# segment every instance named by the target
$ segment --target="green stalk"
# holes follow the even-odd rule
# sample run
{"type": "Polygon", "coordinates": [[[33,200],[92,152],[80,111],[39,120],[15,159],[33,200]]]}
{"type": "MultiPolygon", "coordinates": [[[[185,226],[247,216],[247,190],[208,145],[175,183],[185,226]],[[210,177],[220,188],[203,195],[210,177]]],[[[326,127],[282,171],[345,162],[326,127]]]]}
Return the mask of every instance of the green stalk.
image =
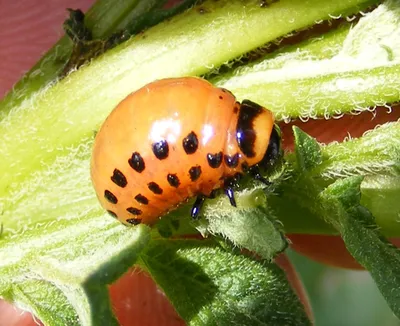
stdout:
{"type": "Polygon", "coordinates": [[[327,118],[357,111],[361,111],[380,104],[397,102],[400,94],[400,81],[398,77],[400,72],[400,57],[399,20],[400,10],[397,1],[388,1],[366,17],[362,17],[355,27],[350,30],[348,25],[313,40],[307,40],[301,44],[273,54],[253,64],[233,70],[218,76],[212,80],[216,85],[229,89],[240,99],[249,98],[273,110],[279,120],[301,117],[305,119],[323,117],[327,118]]]}
{"type": "Polygon", "coordinates": [[[216,2],[211,1],[201,4],[201,10],[196,9],[189,11],[155,27],[112,50],[55,85],[38,93],[32,94],[12,110],[0,125],[0,134],[3,140],[0,150],[3,159],[0,163],[0,170],[5,171],[11,167],[15,173],[5,173],[0,178],[0,196],[5,196],[9,188],[11,182],[19,183],[32,173],[53,162],[56,156],[67,153],[70,146],[77,146],[85,139],[89,139],[113,107],[129,93],[155,79],[171,76],[194,75],[204,74],[212,68],[218,66],[291,31],[304,28],[318,20],[325,19],[344,11],[356,10],[369,5],[374,1],[321,1],[313,0],[304,5],[304,1],[280,1],[267,8],[261,8],[252,1],[230,1],[223,0],[216,2]]]}
{"type": "MultiPolygon", "coordinates": [[[[129,28],[129,33],[134,34],[145,28],[156,24],[160,19],[155,21],[145,14],[161,7],[167,0],[132,0],[115,2],[111,2],[107,0],[98,0],[85,14],[85,24],[92,32],[93,39],[104,39],[111,36],[115,32],[129,28]],[[135,25],[133,29],[131,23],[140,20],[140,23],[135,25]]],[[[32,96],[43,87],[57,80],[68,60],[71,54],[73,45],[71,41],[67,36],[63,36],[30,70],[13,88],[0,102],[0,118],[4,117],[9,110],[16,106],[21,105],[22,100],[32,96]]]]}

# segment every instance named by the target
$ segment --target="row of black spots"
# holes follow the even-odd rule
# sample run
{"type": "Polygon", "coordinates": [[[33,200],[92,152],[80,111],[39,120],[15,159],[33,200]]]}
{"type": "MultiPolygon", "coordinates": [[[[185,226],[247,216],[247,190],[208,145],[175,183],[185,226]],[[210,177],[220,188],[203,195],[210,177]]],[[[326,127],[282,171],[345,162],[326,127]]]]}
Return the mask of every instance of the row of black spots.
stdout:
{"type": "MultiPolygon", "coordinates": [[[[180,184],[180,181],[177,175],[178,174],[168,174],[167,176],[167,180],[170,186],[175,187],[173,188],[178,188],[180,184]]],[[[153,193],[157,195],[162,195],[163,193],[163,189],[155,182],[149,182],[147,185],[148,189],[153,193]]],[[[141,203],[145,203],[142,201],[146,201],[146,204],[148,204],[148,199],[140,194],[134,198],[141,203]],[[138,198],[136,197],[141,196],[138,198]]]]}
{"type": "MultiPolygon", "coordinates": [[[[182,141],[182,145],[184,150],[185,150],[186,154],[192,154],[196,152],[198,148],[198,138],[195,132],[191,131],[182,141]]],[[[169,154],[169,143],[165,140],[161,140],[152,144],[152,150],[157,159],[162,160],[166,159],[169,154]]],[[[131,157],[128,161],[129,164],[136,172],[141,173],[145,168],[145,163],[142,157],[139,152],[134,152],[131,157]]],[[[114,177],[117,181],[116,184],[120,180],[122,185],[124,182],[120,179],[124,178],[123,174],[118,170],[119,174],[114,177]]]]}
{"type": "MultiPolygon", "coordinates": [[[[143,172],[144,171],[146,166],[145,165],[144,159],[142,157],[139,152],[133,152],[131,157],[132,158],[128,159],[128,163],[132,169],[139,173],[143,172]]],[[[144,196],[140,194],[139,194],[135,196],[135,200],[140,203],[143,204],[147,205],[149,201],[148,201],[147,197],[144,196]]],[[[126,219],[126,222],[133,225],[137,225],[141,223],[141,219],[137,218],[133,218],[129,219],[126,219]]],[[[142,212],[138,209],[131,207],[126,210],[132,214],[141,212],[140,213],[135,215],[140,215],[141,213],[142,212]]],[[[168,156],[168,151],[169,149],[167,147],[167,154],[168,156]]],[[[162,145],[163,144],[159,144],[159,146],[162,145]]]]}
{"type": "MultiPolygon", "coordinates": [[[[118,199],[111,191],[107,190],[105,190],[104,193],[104,198],[109,202],[112,204],[116,204],[118,203],[118,199]]],[[[116,213],[110,210],[107,210],[108,214],[114,218],[118,218],[116,213]]]]}
{"type": "MultiPolygon", "coordinates": [[[[178,178],[177,174],[168,174],[167,176],[167,180],[170,186],[177,188],[179,187],[180,183],[179,176],[178,178]]],[[[149,182],[148,185],[149,190],[153,192],[155,194],[160,195],[163,193],[163,189],[155,182],[149,182]]]]}
{"type": "MultiPolygon", "coordinates": [[[[107,200],[109,202],[112,204],[116,204],[118,203],[118,199],[117,198],[113,193],[108,190],[105,190],[104,195],[104,196],[107,200]]],[[[134,197],[136,201],[142,204],[147,205],[149,202],[148,198],[140,194],[139,194],[134,197]]]]}
{"type": "MultiPolygon", "coordinates": [[[[138,216],[142,214],[142,212],[140,209],[132,207],[130,207],[126,209],[126,210],[133,215],[138,216]]],[[[126,219],[126,222],[133,225],[137,225],[141,223],[142,219],[135,217],[137,218],[126,219]]],[[[107,213],[112,216],[112,217],[117,219],[118,217],[116,213],[110,210],[107,210],[107,213]]]]}
{"type": "Polygon", "coordinates": [[[131,214],[135,216],[134,218],[126,219],[126,222],[133,225],[137,225],[141,223],[142,219],[141,219],[136,216],[140,216],[142,213],[143,212],[139,209],[134,207],[128,207],[126,210],[131,214]]]}
{"type": "MultiPolygon", "coordinates": [[[[188,172],[190,177],[191,181],[196,181],[200,176],[202,172],[201,170],[201,166],[197,165],[190,168],[188,172]]],[[[179,177],[175,174],[168,174],[167,176],[167,180],[170,186],[177,188],[180,186],[180,182],[179,177]]],[[[151,182],[147,184],[149,190],[155,194],[158,195],[162,195],[163,193],[163,189],[155,182],[151,182]]],[[[148,204],[148,199],[141,195],[140,196],[145,198],[148,204]]],[[[139,195],[134,198],[138,199],[139,195]]],[[[142,199],[144,198],[139,198],[142,199]]]]}
{"type": "MultiPolygon", "coordinates": [[[[198,148],[198,138],[195,132],[191,131],[187,136],[183,138],[182,142],[182,146],[186,154],[190,155],[196,152],[198,148]]],[[[165,140],[161,140],[152,144],[152,150],[157,159],[162,160],[166,159],[168,157],[169,153],[169,145],[167,141],[165,140]]]]}
{"type": "MultiPolygon", "coordinates": [[[[137,225],[141,223],[142,221],[142,219],[138,218],[129,218],[131,219],[126,219],[126,222],[133,225],[137,225]]],[[[112,210],[107,210],[108,214],[112,216],[113,218],[117,219],[118,217],[115,212],[111,211],[112,210]]]]}
{"type": "MultiPolygon", "coordinates": [[[[200,176],[202,172],[200,164],[192,167],[188,171],[191,181],[196,181],[200,176]]],[[[167,176],[167,180],[170,186],[176,188],[177,188],[181,185],[178,175],[176,174],[169,173],[167,176]]],[[[158,195],[162,195],[163,193],[163,189],[155,182],[151,182],[147,184],[149,190],[155,194],[158,195]]],[[[222,160],[222,152],[217,154],[216,155],[211,157],[212,163],[219,166],[221,164],[222,160]]],[[[135,198],[136,200],[138,196],[144,197],[147,202],[148,204],[148,202],[147,198],[141,195],[137,195],[135,198]]],[[[139,198],[142,199],[144,198],[139,198]]]]}

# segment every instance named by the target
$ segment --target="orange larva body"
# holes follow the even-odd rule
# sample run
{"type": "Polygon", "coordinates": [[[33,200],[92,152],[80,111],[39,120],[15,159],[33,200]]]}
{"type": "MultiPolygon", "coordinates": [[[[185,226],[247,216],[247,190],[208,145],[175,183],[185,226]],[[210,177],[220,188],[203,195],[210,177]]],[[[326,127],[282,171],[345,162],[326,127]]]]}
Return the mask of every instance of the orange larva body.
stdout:
{"type": "Polygon", "coordinates": [[[210,195],[213,190],[228,185],[227,180],[238,174],[242,174],[244,168],[255,166],[265,157],[274,123],[272,114],[267,110],[257,108],[257,113],[246,117],[246,112],[241,112],[241,105],[230,92],[216,87],[199,78],[174,78],[153,82],[131,94],[120,103],[107,118],[96,137],[91,164],[91,174],[95,190],[103,207],[125,224],[153,224],[163,215],[189,198],[198,195],[210,195]],[[251,131],[239,129],[239,118],[246,125],[260,132],[250,135],[251,131]],[[251,145],[245,143],[246,139],[251,139],[251,145]]]}

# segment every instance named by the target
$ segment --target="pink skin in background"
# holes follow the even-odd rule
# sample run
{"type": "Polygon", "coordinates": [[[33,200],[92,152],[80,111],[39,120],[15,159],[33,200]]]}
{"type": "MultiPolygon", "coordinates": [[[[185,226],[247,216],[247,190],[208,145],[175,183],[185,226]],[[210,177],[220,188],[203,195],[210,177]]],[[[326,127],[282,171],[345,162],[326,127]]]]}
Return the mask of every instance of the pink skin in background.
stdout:
{"type": "MultiPolygon", "coordinates": [[[[67,12],[65,8],[81,9],[85,12],[94,1],[90,0],[20,0],[16,1],[6,0],[0,0],[0,99],[4,96],[20,78],[23,74],[29,70],[52,45],[63,35],[62,24],[67,17],[67,12]]],[[[147,275],[139,271],[131,270],[115,284],[109,288],[114,309],[121,324],[125,326],[136,325],[144,326],[149,325],[172,326],[185,325],[173,309],[164,295],[147,275]]],[[[34,319],[31,314],[22,311],[0,299],[0,326],[16,326],[41,325],[40,321],[34,319]]],[[[310,315],[310,309],[302,287],[293,269],[285,256],[281,256],[279,260],[280,264],[285,270],[294,287],[299,293],[306,305],[310,315]]],[[[179,1],[170,1],[171,4],[179,1]]]]}

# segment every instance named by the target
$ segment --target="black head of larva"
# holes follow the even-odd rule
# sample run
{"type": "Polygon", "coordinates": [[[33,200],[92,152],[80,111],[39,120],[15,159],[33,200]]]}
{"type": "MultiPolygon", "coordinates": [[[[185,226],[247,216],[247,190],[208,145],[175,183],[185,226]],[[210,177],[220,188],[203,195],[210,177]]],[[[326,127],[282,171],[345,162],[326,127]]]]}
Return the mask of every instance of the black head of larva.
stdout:
{"type": "MultiPolygon", "coordinates": [[[[273,165],[280,154],[280,143],[281,139],[279,129],[275,124],[272,129],[266,129],[267,127],[271,127],[271,123],[273,123],[273,118],[270,112],[259,105],[248,100],[244,100],[240,105],[236,130],[236,138],[238,146],[244,156],[244,162],[248,162],[250,166],[256,165],[262,168],[266,168],[273,165]]],[[[244,166],[241,170],[245,171],[244,166]]],[[[232,164],[234,160],[230,160],[232,164]]]]}

